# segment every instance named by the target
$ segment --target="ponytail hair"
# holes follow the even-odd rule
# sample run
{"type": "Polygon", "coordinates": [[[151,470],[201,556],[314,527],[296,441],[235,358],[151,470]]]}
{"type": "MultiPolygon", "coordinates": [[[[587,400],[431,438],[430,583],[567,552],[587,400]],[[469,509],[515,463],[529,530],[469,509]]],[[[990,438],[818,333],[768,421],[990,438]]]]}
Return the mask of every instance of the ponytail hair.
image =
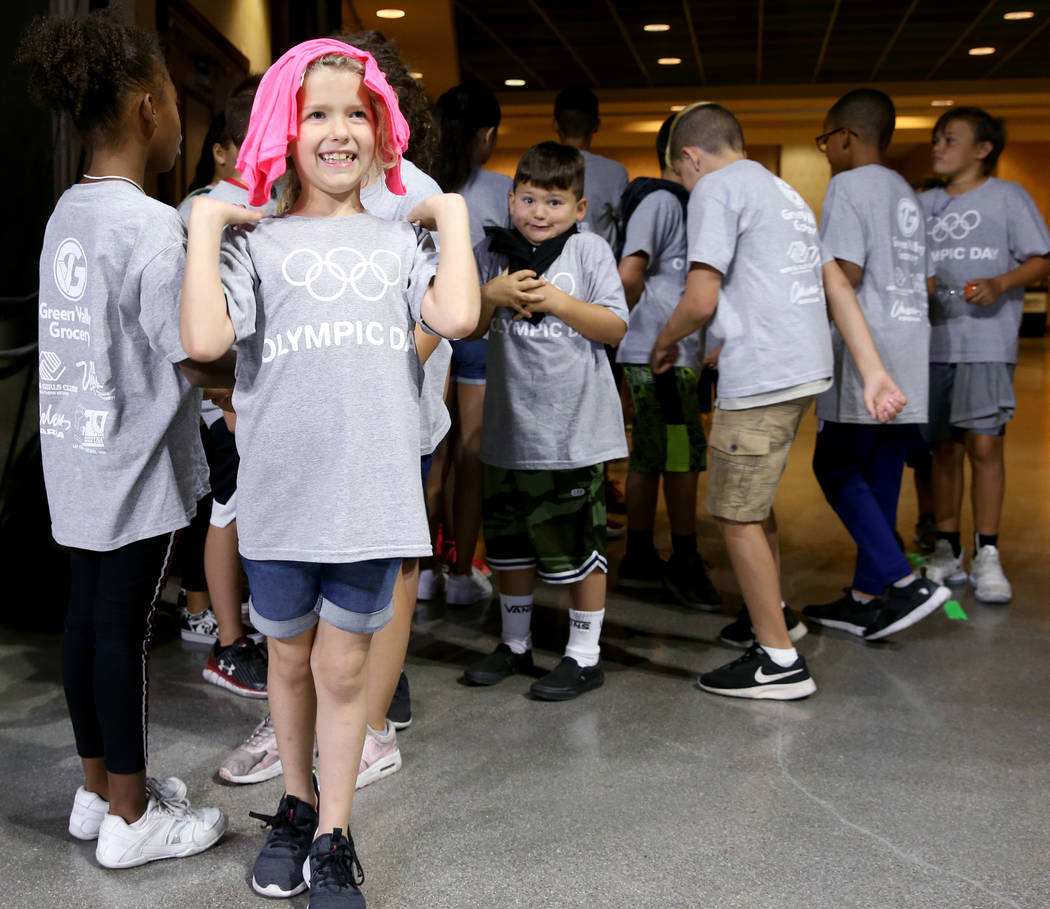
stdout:
{"type": "Polygon", "coordinates": [[[459,191],[469,178],[473,162],[472,153],[475,139],[479,130],[499,126],[501,119],[501,112],[499,104],[493,93],[480,83],[464,83],[446,91],[436,102],[435,115],[440,133],[439,150],[432,173],[433,177],[445,192],[459,191]]]}

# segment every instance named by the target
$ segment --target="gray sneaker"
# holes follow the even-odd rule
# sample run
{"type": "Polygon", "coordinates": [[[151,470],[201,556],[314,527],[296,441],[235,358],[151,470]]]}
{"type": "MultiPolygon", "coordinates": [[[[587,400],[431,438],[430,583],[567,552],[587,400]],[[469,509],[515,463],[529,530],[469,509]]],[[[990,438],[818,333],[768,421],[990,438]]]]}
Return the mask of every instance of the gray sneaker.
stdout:
{"type": "Polygon", "coordinates": [[[365,909],[366,903],[359,889],[364,880],[364,874],[351,836],[343,837],[340,828],[335,828],[331,834],[320,835],[311,847],[302,873],[310,888],[310,909],[365,909]]]}
{"type": "Polygon", "coordinates": [[[254,865],[252,883],[254,891],[265,897],[291,897],[304,891],[309,886],[303,875],[303,866],[309,854],[318,822],[318,815],[314,808],[291,795],[284,795],[274,816],[249,811],[249,816],[262,821],[271,831],[254,865]]]}

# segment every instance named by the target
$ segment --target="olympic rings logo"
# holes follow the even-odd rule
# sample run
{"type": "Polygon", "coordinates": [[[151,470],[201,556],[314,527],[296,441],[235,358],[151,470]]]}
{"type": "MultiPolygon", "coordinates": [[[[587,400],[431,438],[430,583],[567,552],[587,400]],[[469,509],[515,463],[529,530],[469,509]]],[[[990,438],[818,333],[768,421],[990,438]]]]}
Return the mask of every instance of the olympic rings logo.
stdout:
{"type": "Polygon", "coordinates": [[[368,301],[378,301],[393,287],[397,286],[401,279],[401,261],[393,251],[377,249],[367,258],[358,250],[346,246],[333,248],[323,257],[315,250],[304,248],[294,250],[285,257],[282,266],[282,274],[289,285],[304,288],[317,302],[330,302],[342,297],[349,288],[358,298],[368,301]],[[304,257],[307,263],[304,270],[304,257]]]}
{"type": "Polygon", "coordinates": [[[936,242],[942,242],[950,238],[959,241],[963,240],[981,224],[981,216],[979,212],[971,209],[961,214],[954,212],[949,212],[935,221],[930,231],[930,238],[936,242]]]}

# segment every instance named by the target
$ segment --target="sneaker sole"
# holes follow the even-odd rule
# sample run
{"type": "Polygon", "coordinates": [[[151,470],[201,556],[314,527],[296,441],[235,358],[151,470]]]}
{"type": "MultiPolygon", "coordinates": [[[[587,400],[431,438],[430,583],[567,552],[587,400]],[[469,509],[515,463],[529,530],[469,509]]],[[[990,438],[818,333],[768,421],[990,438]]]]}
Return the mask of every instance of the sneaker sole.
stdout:
{"type": "Polygon", "coordinates": [[[944,586],[938,588],[928,600],[885,628],[868,635],[864,635],[864,640],[870,641],[879,640],[915,624],[931,614],[940,606],[950,598],[951,592],[944,586]]]}
{"type": "Polygon", "coordinates": [[[95,828],[93,832],[81,827],[75,827],[71,823],[68,827],[69,834],[75,838],[82,841],[90,841],[97,840],[98,836],[98,828],[95,828]]]}
{"type": "Polygon", "coordinates": [[[698,680],[697,684],[699,688],[706,692],[731,697],[753,699],[791,700],[805,698],[815,693],[816,689],[815,681],[811,678],[800,682],[777,684],[770,684],[748,688],[723,689],[705,685],[702,681],[698,680]]]}
{"type": "Polygon", "coordinates": [[[224,767],[220,768],[218,772],[219,777],[227,782],[237,784],[252,784],[268,780],[280,775],[283,773],[283,766],[279,758],[275,763],[270,765],[262,770],[240,776],[236,776],[224,767]]]}
{"type": "Polygon", "coordinates": [[[863,637],[866,630],[866,626],[862,626],[846,621],[818,618],[814,616],[803,613],[806,620],[824,627],[830,628],[847,632],[858,637],[863,637]]]}
{"type": "Polygon", "coordinates": [[[269,884],[264,887],[259,885],[253,875],[252,882],[252,887],[255,892],[263,897],[274,898],[287,898],[295,896],[305,891],[309,887],[305,880],[294,888],[289,890],[283,890],[276,884],[269,884]]]}
{"type": "Polygon", "coordinates": [[[926,578],[933,583],[944,585],[958,586],[968,582],[969,576],[966,571],[961,569],[946,577],[939,579],[935,576],[927,572],[926,578]]]}
{"type": "Polygon", "coordinates": [[[412,718],[410,717],[406,720],[398,721],[393,719],[388,716],[387,718],[391,725],[396,730],[402,730],[408,728],[412,722],[412,718]]]}
{"type": "Polygon", "coordinates": [[[576,688],[570,689],[552,689],[534,684],[530,688],[530,692],[533,697],[539,700],[557,702],[571,700],[587,692],[601,687],[604,683],[604,675],[600,675],[576,688]]]}
{"type": "Polygon", "coordinates": [[[217,640],[217,635],[209,635],[184,629],[180,629],[180,635],[182,640],[191,643],[201,643],[214,644],[217,640]]]}
{"type": "Polygon", "coordinates": [[[183,858],[198,854],[208,849],[219,841],[228,829],[228,817],[223,814],[221,823],[214,828],[214,837],[204,844],[196,844],[190,843],[182,844],[183,848],[164,855],[151,855],[147,856],[139,855],[130,860],[114,862],[107,860],[100,852],[100,850],[96,850],[96,860],[104,867],[112,869],[119,869],[140,866],[151,862],[175,858],[183,858]]]}
{"type": "Polygon", "coordinates": [[[365,771],[358,774],[355,789],[359,789],[388,777],[402,768],[402,760],[399,748],[392,754],[370,765],[365,771]]]}
{"type": "Polygon", "coordinates": [[[1012,599],[1012,590],[1006,594],[994,594],[982,593],[974,576],[970,574],[969,579],[970,584],[974,588],[975,598],[981,602],[992,604],[1000,604],[1009,603],[1012,599]]]}
{"type": "Polygon", "coordinates": [[[514,675],[520,674],[516,672],[505,674],[474,673],[469,670],[464,670],[463,677],[468,684],[479,687],[489,687],[497,684],[514,675]]]}
{"type": "Polygon", "coordinates": [[[230,681],[214,670],[205,669],[202,674],[205,681],[236,694],[242,696],[255,699],[264,699],[268,697],[268,691],[257,691],[241,687],[230,681]]]}
{"type": "Polygon", "coordinates": [[[753,636],[745,641],[720,636],[719,640],[728,645],[737,648],[746,650],[752,646],[755,642],[753,636]]]}

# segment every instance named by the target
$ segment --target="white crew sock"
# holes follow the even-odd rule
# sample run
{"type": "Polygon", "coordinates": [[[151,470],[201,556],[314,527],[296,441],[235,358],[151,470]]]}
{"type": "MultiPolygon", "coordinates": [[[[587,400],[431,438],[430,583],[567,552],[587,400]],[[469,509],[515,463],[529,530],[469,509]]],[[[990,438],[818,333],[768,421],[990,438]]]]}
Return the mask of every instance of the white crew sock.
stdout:
{"type": "Polygon", "coordinates": [[[797,650],[794,647],[785,649],[774,648],[764,645],[760,645],[773,662],[782,668],[787,668],[794,664],[798,658],[797,650]]]}
{"type": "Polygon", "coordinates": [[[600,652],[599,639],[605,613],[605,609],[597,611],[582,611],[569,609],[570,625],[569,639],[564,655],[573,659],[582,667],[589,667],[598,664],[600,652]]]}
{"type": "Polygon", "coordinates": [[[514,654],[523,654],[531,649],[532,645],[530,629],[533,600],[532,595],[518,596],[507,595],[500,593],[502,624],[502,640],[514,654]]]}
{"type": "Polygon", "coordinates": [[[908,586],[917,579],[917,575],[913,572],[908,575],[893,583],[893,586],[897,588],[903,588],[908,586]]]}

